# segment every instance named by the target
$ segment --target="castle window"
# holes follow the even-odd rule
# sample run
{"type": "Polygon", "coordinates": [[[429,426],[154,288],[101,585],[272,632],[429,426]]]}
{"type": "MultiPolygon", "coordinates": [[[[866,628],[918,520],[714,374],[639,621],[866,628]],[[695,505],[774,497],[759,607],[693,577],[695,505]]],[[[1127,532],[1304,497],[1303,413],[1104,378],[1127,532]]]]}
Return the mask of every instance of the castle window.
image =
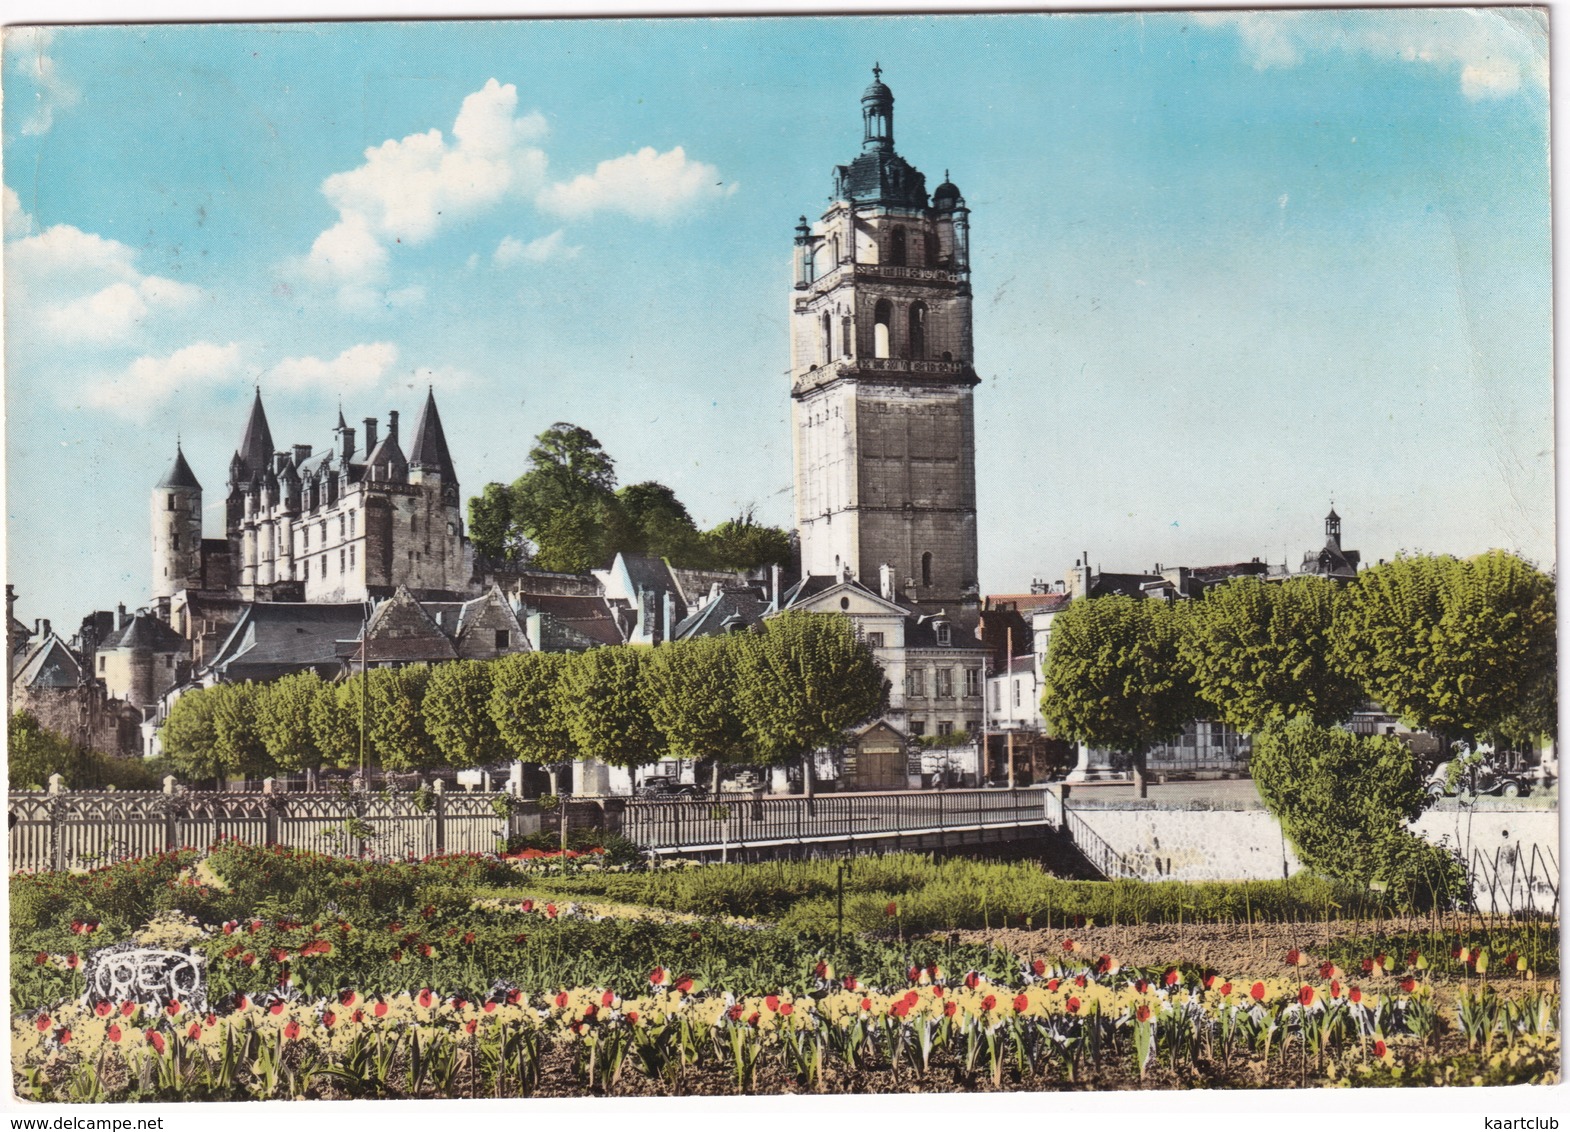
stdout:
{"type": "Polygon", "coordinates": [[[354,537],[356,532],[356,513],[352,510],[348,513],[349,525],[349,533],[351,537],[354,537]]]}
{"type": "Polygon", "coordinates": [[[923,359],[926,355],[925,325],[926,305],[919,301],[912,304],[909,314],[909,356],[914,359],[923,359]]]}
{"type": "Polygon", "coordinates": [[[344,537],[346,532],[346,517],[340,513],[339,520],[339,536],[341,540],[344,537]]]}
{"type": "Polygon", "coordinates": [[[969,668],[965,669],[965,696],[974,697],[979,694],[980,680],[980,669],[969,668]]]}
{"type": "Polygon", "coordinates": [[[327,541],[327,523],[325,519],[321,521],[320,528],[320,540],[323,546],[325,546],[327,541]]]}
{"type": "Polygon", "coordinates": [[[921,561],[921,584],[924,586],[932,586],[932,556],[931,552],[924,552],[921,561]]]}
{"type": "Polygon", "coordinates": [[[940,698],[951,698],[953,694],[952,669],[945,667],[936,669],[936,696],[940,698]]]}
{"type": "Polygon", "coordinates": [[[99,656],[98,661],[98,669],[101,674],[106,671],[106,657],[102,656],[99,656]]]}
{"type": "Polygon", "coordinates": [[[495,647],[498,649],[505,649],[510,647],[510,631],[505,629],[495,630],[495,647]]]}
{"type": "Polygon", "coordinates": [[[925,670],[921,668],[915,668],[907,672],[906,683],[908,695],[915,697],[925,697],[925,670]]]}
{"type": "Polygon", "coordinates": [[[348,549],[349,552],[348,557],[349,566],[352,568],[355,564],[355,546],[351,543],[348,549]]]}
{"type": "Polygon", "coordinates": [[[301,577],[302,581],[309,581],[309,560],[302,560],[301,567],[302,573],[301,577]]]}
{"type": "Polygon", "coordinates": [[[340,574],[346,573],[345,563],[346,559],[346,552],[342,549],[340,549],[339,560],[339,566],[340,574]]]}
{"type": "Polygon", "coordinates": [[[907,265],[907,238],[905,229],[901,227],[895,227],[892,232],[890,240],[890,264],[894,266],[903,267],[907,265]]]}
{"type": "Polygon", "coordinates": [[[940,623],[935,628],[937,643],[940,647],[948,647],[951,643],[951,630],[949,625],[945,623],[940,623]]]}
{"type": "Polygon", "coordinates": [[[832,321],[830,313],[824,312],[822,316],[822,357],[823,365],[833,361],[832,321]]]}
{"type": "Polygon", "coordinates": [[[841,318],[841,356],[849,357],[853,354],[852,339],[852,325],[850,317],[846,315],[841,318]]]}
{"type": "Polygon", "coordinates": [[[325,554],[321,556],[320,569],[321,576],[325,581],[328,571],[328,558],[325,554]]]}
{"type": "Polygon", "coordinates": [[[172,536],[172,549],[178,552],[181,548],[180,541],[180,535],[177,533],[172,536]]]}
{"type": "Polygon", "coordinates": [[[173,494],[166,495],[167,510],[172,511],[176,510],[175,499],[173,494]]]}
{"type": "Polygon", "coordinates": [[[881,359],[890,357],[892,306],[887,300],[879,300],[875,308],[874,317],[875,321],[874,334],[874,357],[881,359]]]}

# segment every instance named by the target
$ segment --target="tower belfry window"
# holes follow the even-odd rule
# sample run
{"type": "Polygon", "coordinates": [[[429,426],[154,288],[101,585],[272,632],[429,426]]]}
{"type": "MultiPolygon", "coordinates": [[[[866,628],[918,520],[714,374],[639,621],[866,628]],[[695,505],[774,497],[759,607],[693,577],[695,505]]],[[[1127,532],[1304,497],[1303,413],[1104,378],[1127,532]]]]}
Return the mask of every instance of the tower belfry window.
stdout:
{"type": "Polygon", "coordinates": [[[823,364],[827,364],[833,360],[834,354],[833,350],[832,317],[830,313],[826,311],[822,315],[822,358],[823,364]]]}
{"type": "Polygon", "coordinates": [[[931,552],[924,552],[921,561],[921,574],[923,586],[932,586],[932,559],[933,557],[931,552]]]}
{"type": "Polygon", "coordinates": [[[912,304],[909,314],[909,356],[914,359],[923,359],[926,355],[925,325],[927,309],[923,302],[918,301],[912,304]]]}
{"type": "Polygon", "coordinates": [[[875,307],[874,346],[874,358],[890,358],[892,307],[888,300],[879,300],[875,307]]]}
{"type": "Polygon", "coordinates": [[[907,238],[906,229],[898,226],[893,229],[890,239],[890,249],[889,262],[892,266],[903,267],[907,265],[907,238]]]}

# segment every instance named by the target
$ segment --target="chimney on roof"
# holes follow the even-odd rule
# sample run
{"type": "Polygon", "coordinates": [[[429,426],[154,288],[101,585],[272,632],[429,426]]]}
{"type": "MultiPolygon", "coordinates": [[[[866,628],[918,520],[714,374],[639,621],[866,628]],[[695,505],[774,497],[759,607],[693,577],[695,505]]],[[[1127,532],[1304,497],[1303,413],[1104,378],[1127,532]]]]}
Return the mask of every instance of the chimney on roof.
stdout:
{"type": "Polygon", "coordinates": [[[880,594],[886,600],[893,601],[895,588],[893,566],[887,563],[880,565],[879,569],[880,579],[880,594]]]}
{"type": "Polygon", "coordinates": [[[356,446],[356,429],[345,427],[339,430],[341,441],[341,461],[346,465],[350,462],[356,446]]]}
{"type": "Polygon", "coordinates": [[[280,473],[290,464],[291,460],[290,454],[285,451],[274,452],[273,461],[273,470],[275,474],[280,473]]]}
{"type": "Polygon", "coordinates": [[[51,623],[49,619],[45,618],[35,620],[35,634],[39,637],[40,641],[47,639],[51,631],[51,623]]]}
{"type": "Polygon", "coordinates": [[[125,605],[122,603],[117,606],[115,627],[117,631],[123,629],[127,622],[127,610],[125,605]]]}
{"type": "Polygon", "coordinates": [[[777,612],[781,609],[782,595],[781,591],[782,585],[782,567],[776,563],[770,566],[770,608],[771,612],[777,612]]]}
{"type": "Polygon", "coordinates": [[[389,442],[395,445],[398,443],[398,425],[399,415],[398,411],[394,410],[388,412],[388,430],[387,434],[389,442]]]}
{"type": "Polygon", "coordinates": [[[295,444],[292,449],[294,465],[298,466],[311,456],[312,452],[312,445],[304,444],[295,444]]]}
{"type": "Polygon", "coordinates": [[[374,417],[365,417],[363,421],[365,432],[364,448],[368,455],[374,449],[377,443],[378,420],[374,417]]]}

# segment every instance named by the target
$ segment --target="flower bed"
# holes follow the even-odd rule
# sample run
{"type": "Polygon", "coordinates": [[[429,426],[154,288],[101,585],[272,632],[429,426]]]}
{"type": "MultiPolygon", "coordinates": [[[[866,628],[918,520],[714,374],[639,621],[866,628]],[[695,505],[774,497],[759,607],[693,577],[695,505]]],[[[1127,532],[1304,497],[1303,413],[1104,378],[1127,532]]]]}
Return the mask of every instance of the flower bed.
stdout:
{"type": "MultiPolygon", "coordinates": [[[[231,995],[216,1012],[194,1018],[179,1001],[154,1009],[127,1003],[63,1004],[15,1015],[12,1035],[15,1088],[28,1099],[75,1101],[460,1096],[852,1088],[895,1077],[923,1088],[1113,1087],[1142,1081],[1222,1084],[1353,1083],[1427,1083],[1441,1017],[1430,985],[1414,981],[1380,992],[1338,979],[1232,979],[1199,971],[1122,971],[1110,955],[1058,964],[1035,960],[1005,983],[971,971],[949,978],[940,965],[911,966],[901,987],[874,989],[820,961],[811,974],[811,991],[738,996],[666,967],[654,967],[637,987],[582,986],[534,995],[502,981],[475,999],[429,989],[372,996],[354,988],[312,998],[283,989],[261,996],[231,995]]],[[[1557,1081],[1557,995],[1483,986],[1457,1000],[1457,1029],[1493,1080],[1557,1081]]]]}

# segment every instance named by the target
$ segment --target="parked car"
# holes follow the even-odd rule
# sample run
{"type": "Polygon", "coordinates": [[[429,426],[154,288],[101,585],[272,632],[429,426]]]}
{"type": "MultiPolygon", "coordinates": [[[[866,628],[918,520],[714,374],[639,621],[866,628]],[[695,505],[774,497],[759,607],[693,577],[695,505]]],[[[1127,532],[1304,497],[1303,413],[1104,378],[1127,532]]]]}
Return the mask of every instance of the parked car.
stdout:
{"type": "MultiPolygon", "coordinates": [[[[1478,794],[1487,794],[1511,798],[1528,795],[1533,785],[1530,776],[1497,767],[1486,760],[1459,777],[1456,787],[1478,794]]],[[[1426,791],[1433,798],[1456,794],[1457,789],[1450,787],[1448,780],[1451,763],[1447,761],[1438,764],[1426,782],[1426,791]]]]}
{"type": "Polygon", "coordinates": [[[669,776],[649,776],[638,786],[637,797],[651,799],[667,798],[671,799],[703,797],[706,792],[701,787],[691,783],[682,783],[669,776]]]}

